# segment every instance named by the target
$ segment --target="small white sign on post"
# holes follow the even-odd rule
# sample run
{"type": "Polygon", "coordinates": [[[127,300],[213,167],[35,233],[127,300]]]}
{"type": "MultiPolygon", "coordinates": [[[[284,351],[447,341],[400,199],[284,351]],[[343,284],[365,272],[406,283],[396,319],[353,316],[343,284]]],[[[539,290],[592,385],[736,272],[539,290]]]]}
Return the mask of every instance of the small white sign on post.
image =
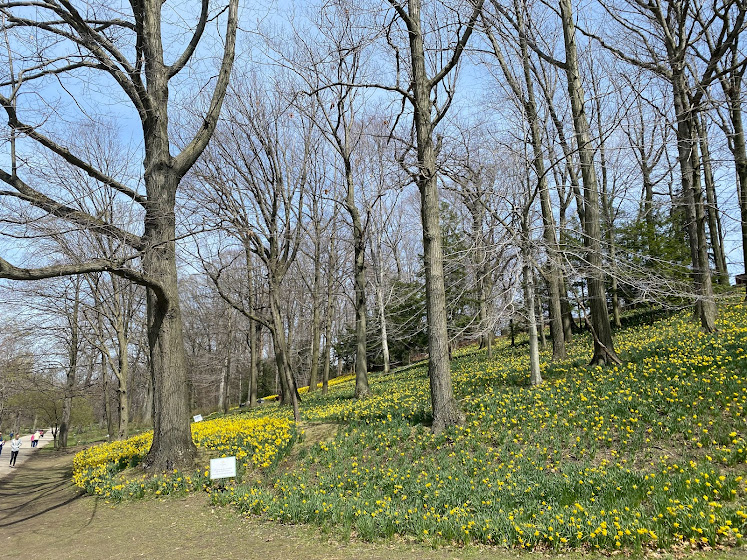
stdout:
{"type": "Polygon", "coordinates": [[[204,419],[203,418],[201,414],[200,414],[193,416],[194,423],[195,422],[200,422],[204,419]]]}
{"type": "Polygon", "coordinates": [[[236,477],[236,459],[235,455],[230,457],[227,457],[210,460],[210,478],[211,480],[236,477]]]}

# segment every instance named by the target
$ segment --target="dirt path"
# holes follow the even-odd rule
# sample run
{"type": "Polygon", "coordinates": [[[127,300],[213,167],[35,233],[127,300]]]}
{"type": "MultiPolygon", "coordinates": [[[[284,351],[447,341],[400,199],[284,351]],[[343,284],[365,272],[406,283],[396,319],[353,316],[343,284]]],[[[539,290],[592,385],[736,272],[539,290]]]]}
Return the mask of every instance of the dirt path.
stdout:
{"type": "MultiPolygon", "coordinates": [[[[37,447],[31,447],[31,434],[22,435],[20,439],[22,443],[16,462],[17,467],[20,467],[27,459],[35,454],[42,448],[53,441],[51,433],[48,429],[45,435],[39,441],[37,447]]],[[[9,464],[11,452],[10,450],[11,442],[9,438],[5,443],[0,454],[0,480],[11,474],[13,471],[9,464]]]]}
{"type": "MultiPolygon", "coordinates": [[[[143,500],[113,505],[92,497],[82,495],[70,483],[73,451],[62,452],[47,449],[34,454],[9,476],[0,479],[0,556],[44,560],[96,560],[119,559],[195,560],[201,559],[320,560],[358,559],[363,560],[499,560],[520,559],[553,560],[559,557],[486,548],[447,548],[434,550],[417,545],[396,544],[343,543],[320,537],[317,528],[285,526],[243,518],[227,508],[212,508],[205,494],[196,495],[181,499],[143,500]]],[[[708,560],[735,560],[746,557],[742,551],[696,556],[708,560]]],[[[563,560],[595,560],[593,555],[564,554],[563,560]]]]}

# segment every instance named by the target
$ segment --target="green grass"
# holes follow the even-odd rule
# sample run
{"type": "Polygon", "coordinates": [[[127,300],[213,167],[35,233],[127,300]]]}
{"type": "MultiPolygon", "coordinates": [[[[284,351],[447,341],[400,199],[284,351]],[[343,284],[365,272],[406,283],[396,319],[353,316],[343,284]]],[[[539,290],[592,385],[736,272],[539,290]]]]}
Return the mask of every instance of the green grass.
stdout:
{"type": "MultiPolygon", "coordinates": [[[[473,348],[462,350],[452,363],[453,386],[468,421],[437,435],[431,432],[428,376],[425,364],[369,378],[373,397],[355,401],[353,381],[334,384],[326,397],[319,392],[303,395],[302,412],[304,433],[290,452],[279,438],[269,444],[284,448],[279,460],[249,471],[218,493],[204,473],[167,473],[169,479],[137,482],[142,491],[123,493],[129,482],[116,474],[96,480],[95,492],[109,498],[207,489],[218,504],[230,504],[242,512],[282,522],[311,524],[344,539],[402,539],[430,544],[483,545],[537,550],[626,551],[711,549],[741,545],[747,524],[746,442],[747,434],[747,310],[741,305],[721,306],[717,333],[705,335],[686,312],[616,332],[615,345],[625,364],[611,367],[589,367],[591,341],[577,336],[566,361],[552,363],[545,352],[540,358],[544,383],[538,387],[529,386],[527,348],[499,340],[492,361],[473,348]]],[[[237,420],[265,416],[291,418],[288,407],[266,405],[234,414],[236,430],[215,435],[233,453],[255,452],[237,420]]],[[[106,455],[108,446],[94,451],[106,455]]]]}
{"type": "MultiPolygon", "coordinates": [[[[253,484],[236,487],[220,498],[245,511],[286,522],[315,524],[345,535],[371,540],[401,535],[432,543],[477,543],[538,549],[598,549],[697,548],[741,544],[747,518],[747,496],[745,488],[747,372],[745,353],[747,314],[742,306],[721,307],[718,334],[704,335],[685,313],[616,333],[616,348],[626,362],[620,367],[587,367],[591,342],[579,336],[568,360],[554,364],[543,354],[543,386],[529,387],[526,348],[500,347],[492,361],[475,352],[453,361],[454,388],[467,416],[467,424],[435,436],[423,425],[429,421],[428,382],[424,366],[370,379],[374,397],[361,402],[352,399],[353,384],[338,386],[325,398],[318,393],[306,396],[302,408],[304,421],[338,423],[340,428],[335,439],[312,446],[290,466],[253,484]]],[[[277,407],[248,413],[282,415],[289,412],[277,407]]]]}

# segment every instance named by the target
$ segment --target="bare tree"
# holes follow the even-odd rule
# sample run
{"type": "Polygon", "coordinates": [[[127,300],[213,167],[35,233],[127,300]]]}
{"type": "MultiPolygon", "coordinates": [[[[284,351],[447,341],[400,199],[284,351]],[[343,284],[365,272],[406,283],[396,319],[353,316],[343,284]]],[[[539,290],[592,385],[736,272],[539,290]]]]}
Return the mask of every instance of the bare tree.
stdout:
{"type": "Polygon", "coordinates": [[[146,468],[161,470],[192,463],[195,451],[190,432],[185,363],[177,284],[175,198],[182,177],[186,174],[208,144],[217,122],[233,64],[239,0],[229,2],[222,59],[208,107],[204,112],[199,128],[176,156],[171,153],[174,144],[169,125],[169,84],[190,62],[212,17],[209,0],[203,0],[192,35],[183,51],[169,64],[166,59],[174,45],[164,45],[164,3],[153,0],[132,0],[128,15],[104,5],[84,5],[80,9],[68,2],[0,2],[4,25],[12,33],[32,33],[41,40],[28,48],[19,42],[14,44],[15,72],[0,84],[7,93],[0,94],[0,100],[13,134],[21,134],[33,149],[47,149],[67,164],[79,168],[141,209],[141,231],[135,234],[101,218],[71,207],[66,201],[27,182],[14,158],[9,172],[0,168],[0,179],[12,189],[1,194],[12,197],[77,227],[113,238],[129,250],[126,259],[86,258],[31,269],[17,267],[0,258],[0,277],[18,280],[31,280],[66,275],[108,271],[148,287],[148,336],[155,405],[153,445],[143,463],[146,468]],[[144,155],[143,174],[145,195],[111,177],[66,147],[66,142],[51,130],[44,132],[44,118],[35,124],[30,110],[23,116],[19,102],[27,88],[42,88],[68,77],[79,77],[118,88],[137,113],[142,129],[144,155]]]}
{"type": "MultiPolygon", "coordinates": [[[[446,318],[446,303],[437,175],[437,151],[435,129],[447,113],[455,93],[457,67],[482,10],[484,0],[466,2],[464,6],[444,6],[436,2],[426,4],[420,0],[408,0],[405,5],[395,0],[387,0],[395,12],[407,40],[408,83],[392,88],[403,96],[403,103],[409,103],[412,111],[416,163],[411,171],[411,178],[420,193],[428,326],[429,377],[434,431],[438,432],[449,426],[464,422],[464,416],[453,394],[449,355],[449,341],[446,318]],[[427,29],[425,22],[439,20],[439,29],[427,29]],[[426,20],[423,12],[424,6],[429,10],[444,10],[437,15],[431,13],[426,20]]],[[[401,62],[397,47],[395,52],[398,69],[401,62]]],[[[387,39],[393,45],[393,32],[388,32],[387,39]]]]}
{"type": "Polygon", "coordinates": [[[356,385],[354,394],[357,399],[371,396],[368,380],[367,341],[366,253],[366,219],[361,214],[356,195],[356,189],[360,193],[360,181],[356,174],[354,161],[364,132],[364,124],[360,114],[365,92],[358,86],[363,69],[361,44],[365,42],[365,36],[360,33],[362,26],[355,21],[358,12],[336,2],[330,2],[322,8],[316,28],[325,39],[320,53],[319,43],[310,44],[299,36],[298,40],[308,58],[308,69],[299,70],[315,101],[313,112],[315,123],[324,137],[334,149],[340,159],[345,188],[342,205],[349,215],[352,227],[354,299],[356,343],[355,360],[356,385]]]}
{"type": "Polygon", "coordinates": [[[636,0],[624,0],[621,11],[613,2],[604,2],[603,6],[609,15],[626,34],[628,49],[619,48],[598,37],[594,37],[623,61],[658,75],[670,85],[676,118],[677,147],[686,219],[686,226],[692,262],[692,273],[696,302],[695,310],[704,330],[711,332],[715,330],[716,310],[708,256],[708,242],[705,229],[705,213],[697,154],[698,144],[697,130],[698,114],[708,87],[719,75],[719,66],[743,30],[747,6],[738,0],[729,0],[719,5],[708,6],[697,1],[683,0],[670,0],[648,3],[636,0]],[[698,43],[709,34],[711,38],[705,49],[699,48],[698,43]]]}
{"type": "Polygon", "coordinates": [[[283,282],[298,253],[304,230],[302,220],[310,169],[314,156],[312,127],[303,114],[299,115],[281,91],[264,92],[256,79],[252,84],[248,80],[235,82],[226,111],[226,125],[216,133],[220,141],[212,145],[198,165],[195,198],[208,222],[227,233],[227,241],[239,242],[233,251],[219,249],[215,255],[217,261],[204,260],[206,268],[221,296],[242,314],[266,327],[272,335],[276,364],[282,387],[282,403],[293,405],[295,418],[300,420],[299,397],[289,355],[289,334],[282,313],[283,282]],[[256,255],[266,271],[269,312],[258,314],[244,301],[245,294],[231,289],[221,276],[240,260],[251,261],[251,255],[256,255]]]}
{"type": "Polygon", "coordinates": [[[529,127],[529,139],[533,152],[533,166],[539,190],[543,222],[543,236],[548,258],[548,264],[546,277],[550,295],[549,304],[550,325],[553,343],[553,359],[562,359],[566,356],[565,337],[563,330],[561,302],[562,274],[560,268],[560,256],[546,167],[544,144],[534,87],[534,82],[525,22],[525,5],[514,1],[514,14],[518,35],[518,55],[523,79],[517,78],[505,57],[499,42],[490,26],[486,26],[486,33],[492,47],[493,53],[499,63],[503,75],[511,90],[523,109],[524,117],[529,127]]]}

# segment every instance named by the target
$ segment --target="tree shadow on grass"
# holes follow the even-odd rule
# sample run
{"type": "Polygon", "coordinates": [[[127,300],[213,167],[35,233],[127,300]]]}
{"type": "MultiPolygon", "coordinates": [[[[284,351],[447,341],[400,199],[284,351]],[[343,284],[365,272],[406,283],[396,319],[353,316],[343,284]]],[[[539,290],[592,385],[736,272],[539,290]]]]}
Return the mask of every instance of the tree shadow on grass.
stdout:
{"type": "Polygon", "coordinates": [[[13,475],[4,481],[0,488],[0,501],[3,505],[0,515],[0,526],[11,527],[67,505],[83,496],[82,492],[72,487],[72,468],[68,461],[63,465],[54,465],[50,467],[48,460],[34,458],[23,463],[13,475]]]}

